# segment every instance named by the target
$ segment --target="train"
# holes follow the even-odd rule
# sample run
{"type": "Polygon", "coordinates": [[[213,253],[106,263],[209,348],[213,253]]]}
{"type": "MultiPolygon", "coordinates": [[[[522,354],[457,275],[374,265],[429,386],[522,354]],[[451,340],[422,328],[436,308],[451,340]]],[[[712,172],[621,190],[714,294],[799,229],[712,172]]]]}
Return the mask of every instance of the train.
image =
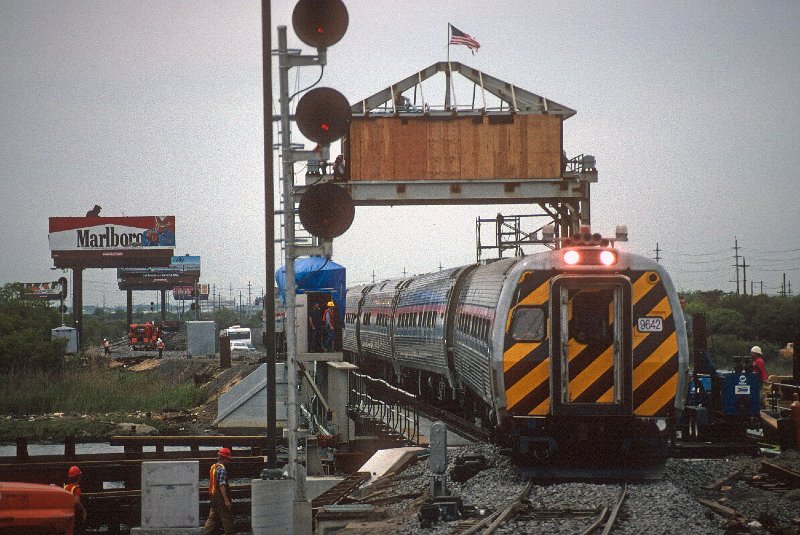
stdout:
{"type": "Polygon", "coordinates": [[[554,241],[553,248],[526,256],[502,259],[348,288],[342,340],[344,356],[363,370],[489,429],[494,440],[509,447],[517,460],[533,465],[588,458],[627,463],[663,458],[684,409],[688,384],[689,352],[686,325],[675,288],[663,266],[649,258],[624,251],[616,246],[624,237],[605,238],[584,228],[572,237],[554,241]]]}

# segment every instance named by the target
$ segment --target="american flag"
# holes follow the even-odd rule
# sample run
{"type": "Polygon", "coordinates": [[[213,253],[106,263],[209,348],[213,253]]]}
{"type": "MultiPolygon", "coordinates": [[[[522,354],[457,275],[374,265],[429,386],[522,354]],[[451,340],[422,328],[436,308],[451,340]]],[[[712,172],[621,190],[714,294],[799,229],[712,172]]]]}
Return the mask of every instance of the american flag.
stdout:
{"type": "Polygon", "coordinates": [[[474,51],[480,48],[479,42],[471,36],[461,31],[451,24],[450,23],[451,36],[449,44],[460,45],[466,45],[470,50],[474,51]]]}

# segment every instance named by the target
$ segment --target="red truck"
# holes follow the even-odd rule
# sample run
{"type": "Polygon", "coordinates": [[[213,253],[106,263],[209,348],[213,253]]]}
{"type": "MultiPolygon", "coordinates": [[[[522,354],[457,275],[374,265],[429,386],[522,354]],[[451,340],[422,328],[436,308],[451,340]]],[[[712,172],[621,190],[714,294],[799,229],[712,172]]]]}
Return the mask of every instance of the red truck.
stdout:
{"type": "Polygon", "coordinates": [[[148,322],[141,324],[131,324],[129,331],[129,343],[131,350],[153,350],[157,349],[156,345],[158,338],[162,335],[159,327],[152,323],[148,322]]]}

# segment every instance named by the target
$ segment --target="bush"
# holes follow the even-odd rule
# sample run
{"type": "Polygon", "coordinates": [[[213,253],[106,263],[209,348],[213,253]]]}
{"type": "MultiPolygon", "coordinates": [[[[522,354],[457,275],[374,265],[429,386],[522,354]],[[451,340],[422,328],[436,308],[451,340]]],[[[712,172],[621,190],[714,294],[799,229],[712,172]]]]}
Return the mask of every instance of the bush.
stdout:
{"type": "Polygon", "coordinates": [[[50,306],[48,302],[21,300],[21,284],[8,284],[0,289],[0,369],[5,372],[23,369],[54,370],[62,369],[67,341],[60,339],[51,339],[51,329],[61,324],[58,311],[50,306]]]}

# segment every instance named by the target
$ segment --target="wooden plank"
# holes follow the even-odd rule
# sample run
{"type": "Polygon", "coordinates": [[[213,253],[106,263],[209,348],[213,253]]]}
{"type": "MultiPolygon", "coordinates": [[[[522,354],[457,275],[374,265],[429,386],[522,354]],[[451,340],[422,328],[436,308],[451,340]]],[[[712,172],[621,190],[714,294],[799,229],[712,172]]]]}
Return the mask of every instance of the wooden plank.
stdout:
{"type": "Polygon", "coordinates": [[[480,127],[484,118],[480,117],[474,117],[464,122],[459,132],[459,177],[466,179],[474,179],[479,177],[479,168],[482,157],[482,155],[476,145],[479,138],[480,127]]]}
{"type": "Polygon", "coordinates": [[[427,142],[429,149],[426,170],[426,178],[430,180],[453,178],[445,175],[443,171],[445,166],[444,158],[445,150],[445,145],[443,140],[446,123],[446,120],[440,119],[428,121],[427,136],[427,142]]]}
{"type": "Polygon", "coordinates": [[[456,149],[460,148],[460,132],[464,127],[466,123],[463,117],[456,120],[443,122],[442,139],[442,143],[441,147],[442,153],[442,159],[441,178],[461,178],[460,161],[460,152],[456,149]]]}
{"type": "Polygon", "coordinates": [[[723,505],[716,501],[702,498],[696,498],[697,501],[703,505],[709,508],[713,511],[725,517],[734,517],[738,513],[733,509],[723,505]]]}
{"type": "Polygon", "coordinates": [[[428,157],[427,134],[427,125],[424,119],[418,118],[409,118],[404,122],[398,118],[392,126],[392,144],[394,148],[395,170],[394,174],[396,178],[401,180],[412,179],[424,179],[426,175],[426,162],[428,157]]]}

